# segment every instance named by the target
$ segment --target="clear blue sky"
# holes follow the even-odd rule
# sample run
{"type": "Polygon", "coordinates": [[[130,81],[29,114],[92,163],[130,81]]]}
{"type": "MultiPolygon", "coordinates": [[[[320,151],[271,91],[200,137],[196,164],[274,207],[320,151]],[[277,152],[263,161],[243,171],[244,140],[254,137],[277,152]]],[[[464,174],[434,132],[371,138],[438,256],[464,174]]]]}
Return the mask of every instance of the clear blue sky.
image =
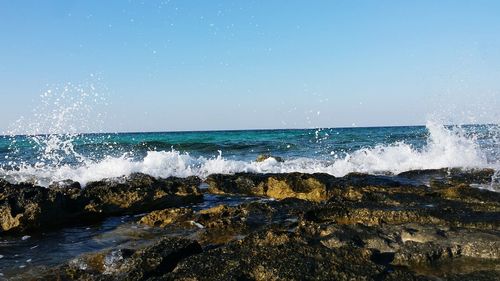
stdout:
{"type": "Polygon", "coordinates": [[[500,109],[500,1],[289,1],[187,1],[14,1],[0,0],[0,132],[6,130],[13,121],[29,112],[41,93],[55,84],[88,81],[91,73],[101,78],[109,104],[106,108],[107,118],[103,129],[109,131],[143,131],[315,127],[423,124],[430,114],[446,112],[466,121],[498,122],[500,109]]]}

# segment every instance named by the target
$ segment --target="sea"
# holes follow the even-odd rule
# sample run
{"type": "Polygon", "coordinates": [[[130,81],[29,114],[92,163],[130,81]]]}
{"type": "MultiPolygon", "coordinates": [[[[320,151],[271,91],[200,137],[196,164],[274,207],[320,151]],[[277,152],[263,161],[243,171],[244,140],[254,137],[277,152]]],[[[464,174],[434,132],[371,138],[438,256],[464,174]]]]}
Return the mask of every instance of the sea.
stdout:
{"type": "Polygon", "coordinates": [[[429,121],[425,126],[330,128],[297,129],[213,131],[128,133],[9,135],[0,137],[0,177],[11,182],[29,181],[42,186],[69,179],[80,182],[83,186],[92,181],[129,175],[137,172],[159,177],[178,177],[197,176],[203,179],[213,173],[231,174],[241,172],[264,173],[287,173],[292,172],[325,173],[340,177],[352,172],[379,174],[396,174],[410,170],[448,168],[491,168],[500,171],[500,126],[496,124],[451,126],[429,121]],[[257,161],[258,156],[272,156],[262,161],[257,161]]]}

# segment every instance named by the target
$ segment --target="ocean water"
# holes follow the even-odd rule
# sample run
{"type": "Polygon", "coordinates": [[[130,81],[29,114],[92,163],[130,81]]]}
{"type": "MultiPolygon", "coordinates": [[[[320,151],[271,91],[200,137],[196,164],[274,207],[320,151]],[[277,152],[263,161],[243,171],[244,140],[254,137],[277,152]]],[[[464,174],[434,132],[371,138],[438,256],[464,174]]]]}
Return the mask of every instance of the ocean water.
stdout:
{"type": "Polygon", "coordinates": [[[500,170],[500,125],[488,125],[445,126],[435,122],[428,122],[426,126],[310,129],[187,132],[92,134],[65,134],[0,136],[0,177],[12,182],[29,181],[45,186],[53,182],[69,179],[85,184],[91,181],[128,175],[137,171],[158,177],[178,176],[183,177],[194,175],[203,178],[213,173],[231,173],[242,172],[271,173],[300,172],[315,173],[319,172],[340,176],[353,172],[380,174],[395,174],[409,170],[457,167],[466,169],[487,167],[500,170]],[[270,158],[262,162],[255,161],[260,154],[282,157],[283,163],[270,158]]]}

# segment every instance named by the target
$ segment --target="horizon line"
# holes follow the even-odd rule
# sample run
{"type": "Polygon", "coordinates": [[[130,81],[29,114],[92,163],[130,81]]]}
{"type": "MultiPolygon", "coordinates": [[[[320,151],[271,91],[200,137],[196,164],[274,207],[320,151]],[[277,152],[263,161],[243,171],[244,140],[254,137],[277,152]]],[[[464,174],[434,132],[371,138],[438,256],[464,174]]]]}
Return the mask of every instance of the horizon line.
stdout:
{"type": "MultiPolygon", "coordinates": [[[[358,126],[350,126],[328,127],[298,128],[264,128],[230,129],[185,130],[147,131],[129,131],[107,132],[87,132],[73,133],[76,135],[85,135],[108,134],[113,134],[117,135],[122,134],[144,134],[167,133],[187,133],[210,132],[227,132],[250,131],[273,131],[304,130],[332,129],[357,129],[380,128],[388,128],[411,127],[424,127],[427,125],[421,124],[416,125],[390,125],[358,126]]],[[[31,136],[61,135],[70,134],[70,133],[43,133],[39,134],[19,134],[11,135],[1,134],[0,137],[8,137],[31,136]]],[[[442,126],[482,126],[499,125],[494,123],[471,123],[467,124],[445,124],[442,126]]]]}

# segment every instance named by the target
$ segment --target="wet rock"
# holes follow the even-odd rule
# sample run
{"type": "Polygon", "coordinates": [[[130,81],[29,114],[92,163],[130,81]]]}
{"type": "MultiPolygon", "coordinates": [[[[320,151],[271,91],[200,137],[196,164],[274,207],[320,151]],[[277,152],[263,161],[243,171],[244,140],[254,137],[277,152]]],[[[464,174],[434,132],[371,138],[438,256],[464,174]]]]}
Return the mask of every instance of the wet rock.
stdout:
{"type": "Polygon", "coordinates": [[[169,207],[184,205],[193,202],[198,202],[203,198],[198,188],[200,180],[194,177],[183,179],[178,178],[158,179],[142,174],[134,174],[127,178],[113,179],[90,183],[83,189],[76,183],[57,184],[49,188],[45,188],[24,183],[18,184],[11,184],[4,181],[0,181],[0,209],[1,227],[0,232],[20,232],[51,227],[64,224],[96,220],[111,215],[131,214],[169,207]]]}
{"type": "Polygon", "coordinates": [[[261,154],[257,156],[256,161],[257,162],[262,162],[266,160],[271,158],[277,161],[278,162],[284,162],[284,161],[281,157],[273,156],[266,154],[261,154]]]}
{"type": "MultiPolygon", "coordinates": [[[[481,268],[482,264],[474,263],[474,261],[469,261],[466,267],[470,268],[471,272],[463,273],[460,272],[464,270],[462,266],[459,270],[460,273],[443,274],[443,278],[447,280],[454,281],[470,280],[481,281],[490,281],[499,280],[500,274],[498,270],[493,269],[481,270],[476,269],[481,268]]],[[[493,267],[490,264],[489,268],[493,267]]],[[[463,265],[459,263],[458,266],[463,265]]]]}
{"type": "Polygon", "coordinates": [[[480,169],[471,169],[449,168],[445,168],[441,169],[430,169],[409,171],[398,174],[398,177],[418,180],[423,183],[438,187],[465,184],[467,185],[472,184],[490,184],[495,173],[493,169],[488,168],[480,169]]]}
{"type": "Polygon", "coordinates": [[[287,228],[296,223],[302,213],[306,210],[312,208],[313,204],[306,201],[294,199],[287,199],[281,201],[245,203],[237,206],[231,207],[224,205],[218,205],[214,207],[195,212],[188,208],[173,208],[155,211],[151,212],[140,219],[140,223],[152,226],[156,226],[183,229],[190,233],[192,238],[197,240],[203,245],[223,244],[236,239],[240,239],[252,232],[254,232],[270,225],[278,225],[283,228],[287,228]]]}
{"type": "Polygon", "coordinates": [[[85,205],[84,209],[92,212],[112,214],[134,213],[174,206],[184,205],[193,202],[199,202],[202,198],[198,188],[200,181],[197,177],[157,179],[148,175],[140,174],[132,174],[131,176],[122,179],[122,182],[115,180],[107,180],[89,183],[82,191],[81,196],[91,201],[85,205]]]}
{"type": "MultiPolygon", "coordinates": [[[[322,201],[345,192],[352,192],[352,187],[382,186],[387,187],[399,187],[406,184],[400,180],[385,176],[377,176],[353,173],[341,178],[337,178],[327,174],[309,174],[299,173],[277,174],[262,174],[238,173],[234,175],[213,174],[209,176],[206,181],[209,186],[209,192],[216,194],[241,194],[257,196],[265,196],[278,199],[291,198],[295,198],[317,202],[322,201]]],[[[355,193],[348,196],[358,196],[355,193]]]]}
{"type": "Polygon", "coordinates": [[[330,196],[327,202],[319,205],[316,209],[308,211],[305,215],[307,219],[318,222],[333,221],[339,224],[363,224],[368,225],[416,223],[485,229],[498,229],[500,225],[500,193],[476,188],[463,184],[453,186],[435,187],[406,185],[388,180],[384,177],[377,179],[360,175],[349,175],[343,178],[335,179],[340,185],[330,185],[327,189],[330,196]]]}
{"type": "Polygon", "coordinates": [[[404,269],[420,276],[425,276],[429,278],[445,278],[462,276],[463,280],[467,280],[466,276],[473,276],[475,271],[486,271],[488,275],[497,277],[483,280],[496,280],[500,275],[498,265],[500,236],[498,231],[486,231],[470,229],[439,227],[414,223],[395,225],[368,226],[360,224],[340,225],[333,223],[314,223],[303,221],[298,231],[303,238],[314,239],[324,246],[331,249],[350,247],[373,250],[372,260],[378,264],[384,265],[389,272],[393,268],[404,269]]]}
{"type": "Polygon", "coordinates": [[[467,170],[455,168],[453,169],[449,169],[449,176],[451,183],[458,184],[470,184],[474,183],[479,184],[486,184],[492,182],[492,178],[495,173],[496,172],[492,169],[487,168],[483,169],[469,169],[467,170]]]}
{"type": "Polygon", "coordinates": [[[115,249],[82,256],[75,259],[64,265],[51,270],[45,273],[42,279],[45,280],[148,280],[156,276],[160,276],[172,271],[180,261],[189,256],[201,253],[202,249],[197,242],[185,239],[168,237],[164,237],[152,245],[141,249],[115,249]]]}
{"type": "MultiPolygon", "coordinates": [[[[97,280],[348,280],[500,280],[500,193],[474,188],[469,184],[487,178],[488,172],[475,172],[468,175],[449,169],[410,172],[394,176],[378,176],[353,173],[341,178],[323,174],[256,174],[214,175],[208,176],[209,191],[215,193],[252,195],[272,197],[280,200],[260,199],[256,202],[244,203],[237,206],[216,205],[204,210],[188,207],[168,206],[152,211],[141,218],[140,223],[165,229],[151,229],[197,241],[198,248],[167,266],[161,266],[164,254],[154,254],[161,250],[116,249],[78,258],[57,272],[66,279],[97,280]],[[422,177],[441,182],[424,186],[422,177]]],[[[178,188],[164,189],[158,187],[163,185],[150,178],[139,175],[135,183],[103,181],[81,190],[75,187],[62,188],[67,197],[76,199],[83,194],[93,194],[94,201],[87,201],[82,205],[86,211],[111,213],[127,210],[145,209],[141,197],[153,202],[156,194],[162,189],[167,195],[196,194],[185,181],[178,188]],[[155,192],[144,192],[150,188],[155,192]]],[[[7,197],[0,197],[10,210],[3,213],[6,225],[16,225],[16,215],[27,213],[11,211],[17,206],[11,204],[7,197]]],[[[37,192],[21,195],[21,201],[38,196],[37,192]]],[[[29,213],[37,216],[36,205],[29,213]]],[[[168,244],[155,249],[172,249],[168,244]]],[[[153,204],[155,208],[163,204],[153,204]]]]}
{"type": "Polygon", "coordinates": [[[51,189],[55,189],[57,188],[62,189],[73,190],[77,190],[81,189],[81,186],[79,182],[77,182],[67,179],[69,180],[58,181],[60,182],[55,182],[49,185],[50,190],[51,189]]]}
{"type": "Polygon", "coordinates": [[[190,220],[193,216],[193,211],[188,208],[172,208],[170,209],[166,209],[153,211],[141,218],[139,222],[146,225],[158,227],[165,227],[172,224],[176,223],[183,222],[190,220]]]}
{"type": "Polygon", "coordinates": [[[404,199],[396,202],[397,198],[389,204],[373,202],[350,202],[343,200],[339,200],[331,201],[315,209],[309,211],[304,215],[307,219],[318,222],[326,222],[330,221],[340,224],[355,224],[374,225],[393,224],[393,225],[416,222],[416,223],[455,227],[464,227],[482,229],[491,229],[498,230],[500,227],[500,213],[496,210],[491,212],[482,210],[481,206],[474,206],[474,204],[449,201],[445,200],[428,200],[427,202],[423,199],[420,204],[407,204],[404,199]],[[475,207],[480,210],[474,210],[475,207]]]}
{"type": "MultiPolygon", "coordinates": [[[[342,247],[334,249],[330,249],[289,232],[274,230],[266,230],[251,235],[240,241],[233,242],[225,247],[210,250],[198,255],[191,256],[180,262],[172,272],[162,277],[167,280],[371,280],[384,273],[384,267],[370,260],[374,252],[366,249],[347,247],[342,247]]],[[[411,273],[406,275],[412,277],[411,273]]]]}

